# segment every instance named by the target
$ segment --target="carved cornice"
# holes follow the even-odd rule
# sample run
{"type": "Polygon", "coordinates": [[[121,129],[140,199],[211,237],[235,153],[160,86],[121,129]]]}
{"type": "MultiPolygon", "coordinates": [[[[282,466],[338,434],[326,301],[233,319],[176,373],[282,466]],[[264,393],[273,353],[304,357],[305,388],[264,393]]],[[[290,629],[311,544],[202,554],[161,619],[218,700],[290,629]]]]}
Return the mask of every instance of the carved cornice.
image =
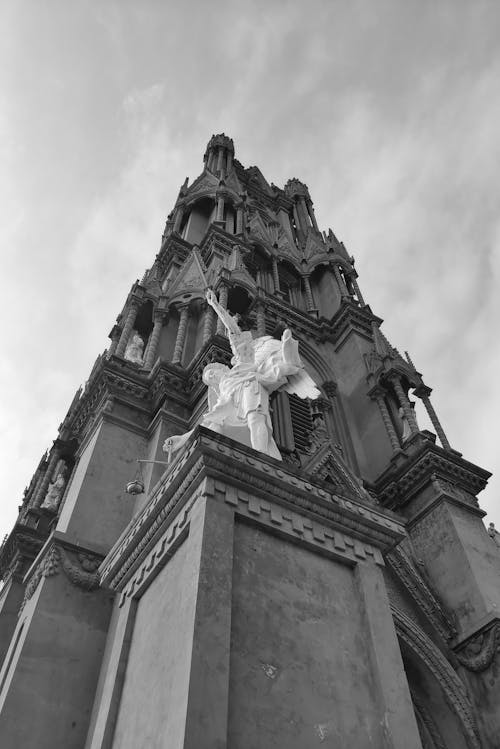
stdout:
{"type": "Polygon", "coordinates": [[[47,533],[43,534],[38,530],[24,525],[18,522],[0,549],[0,576],[4,581],[13,575],[19,578],[24,574],[39,552],[47,537],[47,533]]]}
{"type": "MultiPolygon", "coordinates": [[[[275,526],[289,524],[292,532],[294,523],[310,528],[314,537],[318,525],[328,527],[328,532],[322,531],[321,541],[327,549],[330,544],[346,545],[341,536],[345,533],[351,540],[355,555],[377,554],[381,562],[380,551],[386,551],[404,537],[404,529],[399,520],[371,505],[352,498],[339,496],[297,474],[286,466],[202,428],[198,427],[179,457],[165,473],[142,512],[134,519],[110,552],[101,568],[102,580],[115,589],[132,574],[148,552],[149,546],[164,526],[172,523],[205,480],[214,482],[221,481],[227,488],[228,503],[241,505],[238,511],[248,512],[250,518],[271,511],[271,506],[280,507],[282,521],[275,520],[275,526]]],[[[207,493],[215,496],[215,489],[205,489],[207,493]]]]}
{"type": "Polygon", "coordinates": [[[355,332],[372,343],[372,324],[374,320],[379,320],[379,318],[375,317],[368,306],[360,307],[355,301],[345,298],[336,314],[332,318],[330,322],[326,324],[323,322],[321,330],[321,339],[331,341],[335,344],[337,350],[341,347],[350,333],[355,332]]]}
{"type": "Polygon", "coordinates": [[[388,469],[374,482],[374,488],[380,501],[384,506],[394,509],[406,504],[427,485],[433,484],[436,493],[447,494],[453,500],[477,509],[477,501],[474,496],[486,486],[487,480],[491,475],[489,472],[467,461],[454,452],[446,450],[426,440],[421,440],[414,452],[398,455],[397,463],[388,469]]]}

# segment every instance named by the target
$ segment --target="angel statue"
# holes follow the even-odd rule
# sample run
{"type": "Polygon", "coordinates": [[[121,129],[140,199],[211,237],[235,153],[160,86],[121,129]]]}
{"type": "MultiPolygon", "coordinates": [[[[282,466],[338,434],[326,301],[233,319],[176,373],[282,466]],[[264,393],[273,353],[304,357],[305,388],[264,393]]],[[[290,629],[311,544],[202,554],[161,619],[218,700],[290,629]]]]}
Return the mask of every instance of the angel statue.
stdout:
{"type": "MultiPolygon", "coordinates": [[[[273,437],[269,406],[269,395],[279,388],[303,398],[316,399],[320,393],[310,376],[306,372],[298,353],[298,342],[294,340],[289,329],[285,329],[280,342],[268,335],[253,339],[251,332],[241,330],[235,318],[219,304],[216,295],[212,290],[207,290],[206,299],[226,328],[233,355],[230,367],[220,363],[211,363],[204,368],[202,380],[208,387],[208,411],[202,418],[201,425],[241,442],[280,461],[281,456],[273,437]]],[[[186,442],[193,430],[185,434],[167,438],[163,449],[170,454],[186,442]]]]}

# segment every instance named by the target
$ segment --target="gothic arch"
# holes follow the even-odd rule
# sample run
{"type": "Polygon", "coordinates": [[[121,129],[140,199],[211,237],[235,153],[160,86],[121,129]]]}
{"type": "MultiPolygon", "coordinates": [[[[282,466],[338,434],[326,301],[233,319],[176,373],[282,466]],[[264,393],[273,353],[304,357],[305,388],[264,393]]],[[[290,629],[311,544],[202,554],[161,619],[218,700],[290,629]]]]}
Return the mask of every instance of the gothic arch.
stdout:
{"type": "Polygon", "coordinates": [[[181,225],[180,230],[181,236],[192,244],[198,244],[205,234],[209,224],[213,222],[215,215],[215,201],[212,194],[202,195],[199,194],[190,201],[186,203],[184,216],[181,225]]]}
{"type": "Polygon", "coordinates": [[[322,356],[315,347],[311,345],[308,341],[302,337],[296,336],[299,341],[300,354],[302,359],[312,370],[311,375],[319,388],[323,382],[331,381],[332,375],[332,369],[326,362],[322,356]]]}
{"type": "Polygon", "coordinates": [[[278,256],[278,273],[280,286],[280,290],[284,299],[298,308],[303,308],[302,299],[301,282],[302,276],[301,272],[289,258],[285,260],[278,256]]]}
{"type": "Polygon", "coordinates": [[[418,721],[423,722],[427,728],[427,745],[432,749],[441,749],[439,740],[446,749],[480,749],[475,720],[471,705],[464,685],[450,664],[432,641],[410,618],[395,606],[390,605],[407,677],[418,721]]]}

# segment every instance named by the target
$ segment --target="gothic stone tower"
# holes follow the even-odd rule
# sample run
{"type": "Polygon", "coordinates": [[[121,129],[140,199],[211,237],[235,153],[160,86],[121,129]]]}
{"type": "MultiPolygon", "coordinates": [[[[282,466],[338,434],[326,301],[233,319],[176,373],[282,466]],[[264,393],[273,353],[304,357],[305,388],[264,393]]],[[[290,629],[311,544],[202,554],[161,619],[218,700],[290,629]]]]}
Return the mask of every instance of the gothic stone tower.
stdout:
{"type": "Polygon", "coordinates": [[[133,286],[111,334],[110,350],[99,356],[83,390],[78,391],[52,445],[39,464],[25,495],[15,527],[1,548],[0,695],[0,744],[3,749],[257,749],[308,749],[316,746],[356,749],[491,749],[500,745],[500,665],[497,654],[500,629],[500,553],[486,532],[476,497],[490,476],[451,447],[429,399],[431,391],[407,356],[405,360],[381,333],[381,322],[362,298],[352,257],[332,232],[319,231],[307,186],[293,178],[281,189],[267,182],[257,167],[244,168],[235,158],[232,139],[218,134],[207,144],[202,175],[182,187],[151,269],[133,286]],[[204,299],[207,284],[247,330],[279,337],[286,326],[299,341],[301,356],[322,397],[309,403],[279,390],[272,398],[272,423],[282,462],[199,425],[168,466],[162,447],[166,437],[193,429],[206,409],[206,389],[200,377],[207,362],[229,362],[231,354],[224,330],[204,299]],[[419,429],[408,392],[423,401],[436,433],[419,429]]]}

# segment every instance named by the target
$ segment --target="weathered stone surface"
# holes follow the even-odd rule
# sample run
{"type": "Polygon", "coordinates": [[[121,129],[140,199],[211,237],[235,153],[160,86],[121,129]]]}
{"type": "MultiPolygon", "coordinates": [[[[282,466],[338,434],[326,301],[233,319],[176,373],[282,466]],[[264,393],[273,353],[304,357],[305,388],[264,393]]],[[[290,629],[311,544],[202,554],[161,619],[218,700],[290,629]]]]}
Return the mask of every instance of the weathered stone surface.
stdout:
{"type": "Polygon", "coordinates": [[[293,177],[282,190],[267,181],[257,167],[244,168],[235,158],[233,141],[222,133],[209,140],[200,177],[182,186],[151,268],[134,284],[112,329],[110,350],[98,356],[84,387],[78,390],[51,447],[43,454],[24,493],[16,527],[0,548],[0,569],[5,583],[0,598],[0,747],[8,749],[139,749],[295,749],[319,746],[364,749],[497,749],[499,735],[500,549],[485,531],[476,497],[490,475],[453,450],[430,400],[431,391],[407,355],[404,359],[382,334],[381,322],[362,298],[352,257],[332,231],[320,232],[307,186],[293,177]],[[207,409],[201,373],[212,361],[229,365],[235,353],[206,303],[206,283],[239,324],[243,337],[271,335],[278,339],[290,328],[308,374],[321,394],[312,404],[281,391],[270,398],[269,422],[282,462],[198,425],[207,409]],[[166,437],[193,432],[168,468],[161,447],[166,437]],[[419,429],[409,395],[422,401],[436,434],[419,429]],[[42,506],[59,473],[64,476],[49,508],[42,506]],[[134,497],[124,490],[133,479],[145,492],[134,497]],[[133,339],[143,343],[141,356],[128,356],[133,339]]]}

